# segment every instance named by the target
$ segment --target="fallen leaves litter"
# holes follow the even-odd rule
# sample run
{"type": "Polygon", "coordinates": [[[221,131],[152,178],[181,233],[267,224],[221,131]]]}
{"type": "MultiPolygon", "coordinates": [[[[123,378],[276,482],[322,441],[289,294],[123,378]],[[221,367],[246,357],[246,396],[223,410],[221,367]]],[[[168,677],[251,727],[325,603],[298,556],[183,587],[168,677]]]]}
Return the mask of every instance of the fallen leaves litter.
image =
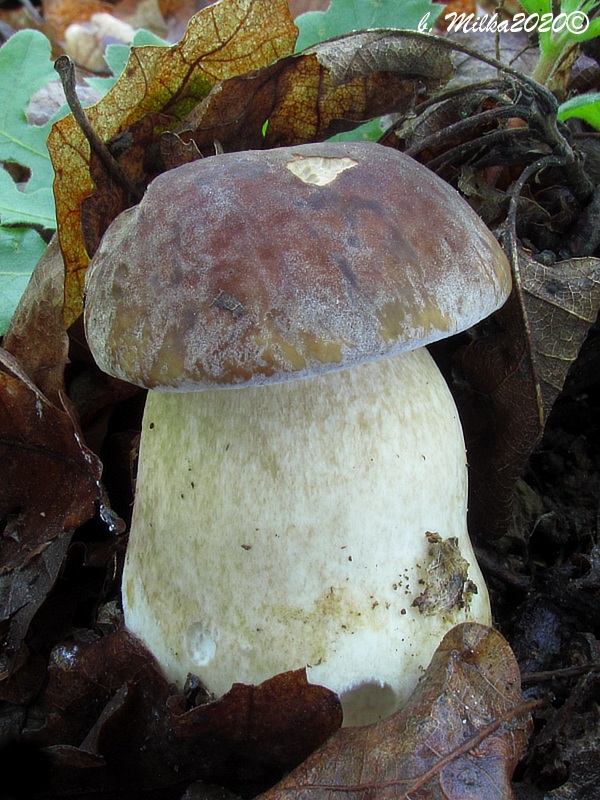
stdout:
{"type": "Polygon", "coordinates": [[[0,482],[0,517],[6,520],[0,554],[0,631],[2,635],[2,660],[0,664],[0,677],[7,677],[16,661],[31,620],[52,589],[60,571],[74,531],[95,514],[99,495],[100,461],[84,445],[68,409],[55,407],[32,382],[14,357],[6,351],[0,350],[0,464],[10,480],[0,482]]]}
{"type": "Polygon", "coordinates": [[[345,795],[356,800],[382,800],[386,798],[421,800],[507,800],[513,796],[510,783],[513,771],[527,742],[530,707],[522,702],[518,667],[507,643],[497,631],[473,623],[465,623],[454,628],[444,637],[419,685],[403,709],[382,722],[361,728],[343,728],[297,769],[273,788],[261,796],[260,800],[331,800],[345,795]]]}
{"type": "MultiPolygon", "coordinates": [[[[70,622],[64,622],[45,667],[44,650],[28,650],[57,599],[51,592],[65,566],[85,545],[71,546],[73,534],[102,504],[99,461],[85,446],[63,391],[66,356],[60,257],[39,270],[5,340],[0,377],[2,480],[0,484],[0,514],[6,523],[0,566],[4,645],[3,700],[10,704],[10,730],[24,729],[24,740],[42,748],[49,777],[44,793],[119,796],[124,790],[169,791],[178,798],[191,779],[237,780],[244,789],[294,766],[339,726],[339,707],[332,694],[307,684],[305,676],[291,672],[259,687],[236,687],[219,702],[197,705],[165,683],[147,654],[125,631],[101,636],[101,626],[64,638],[70,622]],[[33,636],[24,644],[25,635],[35,614],[33,636]]],[[[371,31],[344,37],[292,56],[295,30],[284,2],[229,0],[195,17],[181,44],[169,49],[134,48],[123,76],[105,100],[87,113],[127,175],[143,189],[156,173],[223,148],[227,151],[319,140],[378,114],[412,114],[420,101],[432,108],[434,93],[448,87],[454,68],[448,44],[407,34],[371,31]]],[[[406,709],[372,727],[337,732],[318,752],[263,798],[268,800],[307,795],[316,800],[342,793],[352,797],[462,800],[512,797],[509,780],[527,736],[527,704],[522,704],[516,666],[504,640],[493,631],[473,625],[450,633],[406,709]]],[[[468,434],[476,530],[487,534],[505,532],[514,484],[540,435],[547,415],[598,309],[598,261],[592,257],[542,264],[521,247],[514,261],[519,280],[509,304],[456,353],[455,361],[471,384],[460,408],[473,423],[468,434]]],[[[514,99],[491,64],[495,85],[492,99],[485,87],[472,96],[447,94],[447,104],[416,122],[413,145],[427,163],[426,144],[434,143],[442,164],[450,144],[453,149],[444,174],[465,192],[477,182],[486,220],[502,218],[507,184],[529,159],[557,143],[543,141],[544,126],[512,128],[496,115],[497,103],[514,99]],[[473,139],[467,142],[462,127],[444,141],[445,127],[463,123],[472,113],[479,116],[473,139]]],[[[70,325],[81,309],[83,271],[108,223],[133,200],[110,181],[71,117],[52,132],[59,223],[68,276],[65,321],[70,325]]],[[[533,180],[529,208],[538,205],[537,222],[528,228],[560,239],[564,231],[537,196],[533,180]]],[[[584,773],[596,761],[586,753],[570,785],[581,787],[584,773]]],[[[462,54],[476,79],[482,64],[462,54]]],[[[402,138],[391,133],[385,143],[402,146],[402,138]]],[[[529,213],[525,205],[519,207],[521,228],[529,213]]],[[[543,178],[544,189],[567,189],[543,178]]]]}
{"type": "Polygon", "coordinates": [[[64,372],[68,354],[68,337],[63,324],[64,284],[64,264],[56,235],[38,262],[26,291],[20,301],[3,341],[4,348],[16,358],[27,375],[54,405],[60,406],[65,392],[64,372]]]}
{"type": "Polygon", "coordinates": [[[232,787],[241,784],[263,786],[293,768],[325,741],[341,724],[342,713],[339,701],[331,691],[308,683],[304,670],[280,674],[258,686],[235,685],[220,701],[203,703],[194,707],[188,695],[181,694],[165,680],[147,648],[123,628],[102,638],[88,631],[58,645],[51,652],[47,681],[37,711],[37,728],[24,736],[27,742],[38,745],[48,757],[48,791],[59,796],[86,791],[97,792],[99,787],[120,797],[124,791],[164,791],[166,797],[180,797],[186,784],[195,779],[220,780],[232,787]]]}

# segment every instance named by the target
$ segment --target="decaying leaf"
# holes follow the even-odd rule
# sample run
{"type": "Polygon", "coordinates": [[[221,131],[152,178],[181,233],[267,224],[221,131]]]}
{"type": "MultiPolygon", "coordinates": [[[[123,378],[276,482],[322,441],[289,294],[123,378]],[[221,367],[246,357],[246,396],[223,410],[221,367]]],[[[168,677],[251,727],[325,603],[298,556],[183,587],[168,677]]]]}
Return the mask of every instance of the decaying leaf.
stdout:
{"type": "Polygon", "coordinates": [[[450,537],[443,539],[438,533],[426,532],[426,537],[429,544],[428,554],[429,562],[423,570],[424,576],[421,580],[423,588],[412,604],[425,616],[436,614],[447,614],[456,608],[468,607],[473,593],[478,591],[476,585],[468,579],[469,562],[462,557],[457,537],[450,537]]]}
{"type": "Polygon", "coordinates": [[[281,774],[307,757],[342,725],[342,709],[337,695],[324,687],[308,683],[304,668],[275,676],[256,686],[235,684],[227,694],[216,702],[198,706],[184,713],[177,713],[177,703],[172,703],[173,716],[172,720],[173,728],[179,738],[189,742],[196,740],[198,747],[205,748],[211,759],[211,778],[217,778],[230,785],[233,770],[248,769],[259,775],[260,763],[267,760],[273,773],[281,774]]]}
{"type": "Polygon", "coordinates": [[[558,786],[546,794],[547,800],[596,800],[598,793],[598,777],[600,769],[600,729],[598,725],[597,706],[600,693],[600,675],[592,672],[579,680],[564,706],[551,717],[533,748],[528,760],[527,772],[534,781],[542,777],[547,785],[558,786]],[[564,783],[563,777],[569,777],[564,783]]]}
{"type": "Polygon", "coordinates": [[[0,484],[0,519],[6,520],[0,557],[0,629],[3,641],[0,677],[6,677],[18,655],[30,622],[56,581],[74,531],[94,515],[99,492],[100,463],[82,442],[72,418],[66,409],[54,406],[32,382],[14,357],[6,351],[0,351],[0,460],[3,469],[0,484]]]}
{"type": "Polygon", "coordinates": [[[414,106],[418,92],[424,87],[431,93],[451,77],[453,70],[447,49],[433,45],[430,41],[416,40],[406,31],[368,31],[324,43],[295,56],[284,58],[264,69],[248,75],[238,76],[217,85],[204,102],[191,112],[178,129],[182,142],[194,142],[200,152],[209,153],[214,141],[218,141],[225,151],[282,146],[322,140],[376,116],[401,110],[405,112],[414,106]]]}
{"type": "Polygon", "coordinates": [[[564,384],[568,372],[600,311],[600,259],[590,257],[567,260],[546,266],[533,259],[523,248],[519,248],[518,255],[519,286],[522,292],[524,313],[526,317],[533,362],[545,417],[549,413],[564,384]]]}
{"type": "Polygon", "coordinates": [[[407,113],[414,107],[419,91],[424,87],[432,94],[453,76],[453,68],[449,51],[439,46],[436,39],[416,38],[410,31],[362,31],[309,48],[296,61],[296,71],[278,97],[278,103],[269,118],[266,140],[267,147],[325,138],[350,127],[352,122],[363,121],[375,116],[401,111],[407,113]]]}
{"type": "Polygon", "coordinates": [[[502,536],[506,531],[511,518],[513,488],[543,431],[543,418],[527,334],[524,327],[522,309],[518,294],[514,289],[505,306],[480,328],[477,336],[460,345],[453,356],[453,365],[460,377],[453,388],[460,411],[469,457],[470,480],[469,495],[469,526],[471,531],[482,538],[502,536]]]}
{"type": "MultiPolygon", "coordinates": [[[[135,158],[125,145],[126,157],[120,161],[131,182],[139,182],[144,178],[144,151],[157,133],[176,126],[194,106],[204,98],[218,81],[263,67],[293,50],[297,31],[291,19],[285,0],[222,0],[193,17],[181,42],[170,48],[143,47],[133,48],[123,75],[110,92],[95,106],[87,110],[88,117],[99,136],[105,141],[110,141],[141,120],[152,135],[139,145],[135,158]]],[[[47,142],[56,175],[54,186],[60,242],[67,271],[65,310],[65,325],[69,325],[81,312],[83,278],[89,259],[85,245],[80,216],[81,204],[95,191],[90,166],[90,151],[88,143],[73,117],[69,116],[54,126],[47,142]]],[[[116,207],[122,211],[131,202],[122,191],[116,207]]],[[[111,192],[119,191],[113,184],[111,192]]]]}
{"type": "Polygon", "coordinates": [[[104,637],[84,636],[57,644],[51,653],[47,681],[37,715],[37,726],[30,738],[49,749],[49,785],[64,793],[79,792],[91,775],[96,792],[99,786],[116,793],[163,789],[167,796],[180,797],[184,786],[195,779],[219,779],[230,786],[239,781],[254,783],[276,780],[324,742],[341,725],[342,709],[336,696],[325,688],[308,684],[304,669],[279,675],[258,686],[235,685],[221,700],[191,707],[193,691],[183,695],[166,682],[148,649],[125,629],[104,637]],[[56,753],[55,741],[63,744],[56,753]]]}
{"type": "Polygon", "coordinates": [[[331,800],[345,795],[356,800],[375,800],[392,797],[403,800],[507,800],[512,797],[510,779],[526,743],[529,723],[528,715],[519,713],[522,702],[518,667],[507,643],[497,631],[470,622],[453,628],[441,643],[416,691],[403,709],[382,722],[362,728],[346,728],[339,731],[318,751],[270,791],[261,796],[261,800],[331,800]]]}
{"type": "Polygon", "coordinates": [[[68,351],[68,338],[63,325],[64,281],[64,264],[56,236],[40,258],[25,292],[19,303],[3,341],[4,348],[16,358],[28,376],[53,404],[60,406],[60,397],[64,390],[64,374],[68,351]]]}

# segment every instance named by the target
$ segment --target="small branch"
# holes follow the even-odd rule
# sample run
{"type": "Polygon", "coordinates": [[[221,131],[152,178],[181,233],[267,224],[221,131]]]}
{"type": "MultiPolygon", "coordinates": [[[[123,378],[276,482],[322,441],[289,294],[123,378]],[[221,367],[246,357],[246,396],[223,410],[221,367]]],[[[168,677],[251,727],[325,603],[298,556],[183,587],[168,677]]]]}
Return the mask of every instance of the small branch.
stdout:
{"type": "Polygon", "coordinates": [[[553,670],[526,674],[521,676],[521,681],[522,685],[553,681],[560,679],[568,679],[574,677],[578,677],[600,671],[600,662],[593,662],[588,664],[580,665],[553,670]]]}
{"type": "Polygon", "coordinates": [[[41,28],[43,24],[43,18],[39,13],[37,9],[30,0],[20,0],[27,13],[37,26],[41,28]]]}
{"type": "MultiPolygon", "coordinates": [[[[406,149],[404,152],[414,158],[417,153],[432,147],[439,147],[456,137],[464,131],[475,127],[480,124],[484,124],[492,120],[497,119],[510,118],[518,115],[514,113],[514,107],[509,106],[507,107],[494,108],[479,112],[468,118],[452,124],[444,129],[424,138],[422,142],[406,149]]],[[[484,142],[486,138],[482,137],[477,141],[484,142]]]]}
{"type": "MultiPolygon", "coordinates": [[[[437,172],[442,168],[447,166],[458,159],[469,156],[475,151],[479,149],[483,150],[497,143],[501,144],[505,144],[513,140],[525,139],[530,132],[527,128],[515,128],[509,130],[503,129],[488,133],[482,136],[477,139],[469,140],[448,150],[427,162],[426,165],[432,171],[437,172]]],[[[490,162],[487,166],[493,166],[490,162]]],[[[432,139],[436,135],[432,135],[432,139]]]]}
{"type": "Polygon", "coordinates": [[[55,62],[54,67],[60,78],[69,108],[87,140],[93,153],[96,154],[113,180],[127,191],[130,197],[137,202],[141,197],[140,190],[131,180],[114,157],[93,127],[78,98],[75,85],[75,70],[73,61],[68,55],[62,55],[55,62]]]}
{"type": "Polygon", "coordinates": [[[548,167],[565,167],[566,158],[562,155],[553,155],[543,157],[528,165],[523,171],[512,187],[509,193],[510,197],[510,202],[506,220],[506,228],[508,233],[511,262],[514,265],[518,264],[516,222],[518,206],[522,191],[528,179],[533,175],[548,167]]]}

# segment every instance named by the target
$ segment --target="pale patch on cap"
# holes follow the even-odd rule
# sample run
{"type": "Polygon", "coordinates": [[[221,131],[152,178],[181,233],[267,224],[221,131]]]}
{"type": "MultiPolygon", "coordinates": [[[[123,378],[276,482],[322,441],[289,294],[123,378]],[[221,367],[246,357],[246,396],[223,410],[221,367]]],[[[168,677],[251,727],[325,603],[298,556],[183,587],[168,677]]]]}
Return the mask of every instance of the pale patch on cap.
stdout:
{"type": "Polygon", "coordinates": [[[310,156],[308,157],[297,157],[292,161],[286,164],[287,169],[306,184],[312,184],[318,186],[324,186],[333,182],[341,173],[358,165],[358,161],[347,157],[336,158],[332,157],[324,157],[310,156]]]}

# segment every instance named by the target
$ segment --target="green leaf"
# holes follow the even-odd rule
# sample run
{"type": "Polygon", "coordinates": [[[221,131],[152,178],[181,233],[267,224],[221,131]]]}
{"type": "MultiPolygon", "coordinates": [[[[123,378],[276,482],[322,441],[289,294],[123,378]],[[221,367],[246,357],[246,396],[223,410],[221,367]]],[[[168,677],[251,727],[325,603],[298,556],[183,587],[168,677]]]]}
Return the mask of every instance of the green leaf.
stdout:
{"type": "Polygon", "coordinates": [[[29,169],[31,174],[28,184],[29,191],[51,186],[54,174],[46,146],[50,125],[41,127],[29,125],[26,118],[26,109],[33,94],[50,81],[57,78],[51,59],[51,44],[41,32],[25,30],[17,33],[0,48],[0,162],[15,162],[29,169]]]}
{"type": "Polygon", "coordinates": [[[330,138],[329,141],[376,141],[382,136],[383,130],[380,116],[360,125],[350,131],[338,134],[330,138]]]}
{"type": "Polygon", "coordinates": [[[50,187],[42,188],[33,192],[27,190],[20,191],[8,173],[0,168],[0,219],[2,226],[19,225],[26,225],[52,229],[56,229],[56,222],[53,193],[50,187]]]}
{"type": "Polygon", "coordinates": [[[26,287],[32,272],[46,247],[45,242],[35,230],[24,228],[1,228],[0,233],[0,336],[5,333],[11,318],[22,294],[26,287]]]}
{"type": "Polygon", "coordinates": [[[596,37],[600,34],[600,18],[597,18],[590,20],[590,24],[584,32],[576,35],[572,35],[572,38],[577,41],[586,41],[596,37]]]}
{"type": "Polygon", "coordinates": [[[303,13],[295,21],[300,33],[296,45],[296,53],[312,45],[349,32],[374,28],[392,28],[415,29],[428,13],[427,28],[429,29],[444,7],[426,0],[361,0],[332,0],[329,9],[324,12],[319,11],[303,13]]]}
{"type": "Polygon", "coordinates": [[[530,15],[537,13],[541,15],[545,13],[551,13],[551,0],[520,0],[520,4],[526,13],[530,15]]]}
{"type": "Polygon", "coordinates": [[[590,93],[571,98],[560,105],[557,116],[559,120],[563,121],[571,117],[576,117],[584,120],[600,131],[600,93],[590,93]]]}

